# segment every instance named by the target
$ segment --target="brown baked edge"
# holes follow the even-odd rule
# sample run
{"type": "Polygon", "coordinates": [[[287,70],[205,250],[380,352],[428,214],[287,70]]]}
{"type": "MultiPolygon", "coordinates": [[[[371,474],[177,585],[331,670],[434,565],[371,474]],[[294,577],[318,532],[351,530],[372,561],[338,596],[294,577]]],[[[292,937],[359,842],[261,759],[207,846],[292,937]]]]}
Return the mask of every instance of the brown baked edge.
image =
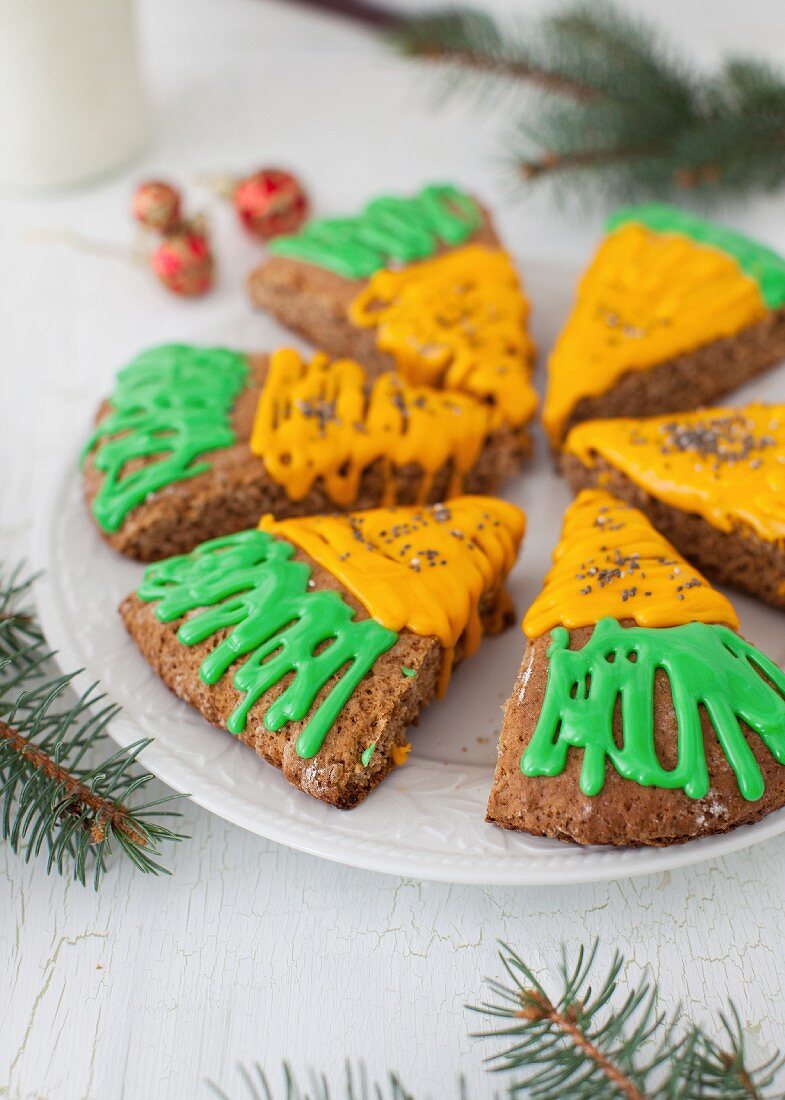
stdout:
{"type": "MultiPolygon", "coordinates": [[[[394,767],[393,749],[406,744],[408,730],[435,695],[444,652],[437,639],[402,631],[393,647],[381,656],[355,690],[325,739],[322,749],[311,760],[300,759],[293,746],[306,721],[289,723],[278,732],[269,731],[262,722],[267,709],[288,685],[289,677],[265,694],[249,712],[246,728],[240,739],[264,759],[281,770],[289,783],[311,796],[344,810],[358,805],[394,767]],[[361,754],[373,742],[375,747],[368,767],[362,765],[361,754]],[[403,675],[401,668],[414,669],[416,676],[403,675]]],[[[206,685],[198,676],[199,665],[228,632],[222,632],[190,648],[177,641],[176,632],[182,620],[162,624],[155,616],[155,604],[143,602],[133,593],[122,602],[120,612],[127,629],[141,653],[172,692],[198,710],[207,721],[222,729],[242,696],[231,684],[232,673],[243,661],[236,661],[216,685],[206,685]]],[[[486,594],[480,607],[485,628],[490,631],[510,624],[511,614],[502,588],[486,594]]],[[[355,610],[359,619],[368,614],[334,577],[300,552],[296,556],[310,565],[315,589],[334,588],[355,610]]],[[[339,677],[333,677],[318,695],[316,706],[326,695],[339,677]]],[[[455,659],[462,656],[460,641],[455,659]]]]}
{"type": "MultiPolygon", "coordinates": [[[[554,777],[525,777],[520,769],[520,760],[533,735],[542,707],[547,683],[549,634],[528,642],[512,694],[505,707],[494,780],[488,804],[486,820],[507,829],[588,845],[645,846],[661,847],[727,831],[754,822],[785,805],[785,767],[777,763],[754,732],[741,726],[763,774],[766,786],[762,798],[755,803],[744,800],[703,707],[701,713],[706,758],[712,785],[706,797],[692,800],[682,791],[644,787],[623,778],[608,763],[603,789],[593,797],[584,796],[578,785],[584,752],[570,747],[564,772],[554,777]]],[[[666,674],[658,670],[655,680],[655,743],[658,758],[666,768],[675,766],[678,729],[666,674]]],[[[591,636],[593,626],[571,631],[570,649],[579,649],[591,636]]],[[[620,744],[621,718],[617,707],[613,731],[620,744]]]]}
{"type": "Polygon", "coordinates": [[[618,417],[652,416],[691,410],[710,404],[785,358],[785,307],[770,312],[758,322],[729,337],[714,341],[648,369],[628,371],[609,391],[596,396],[583,398],[576,404],[556,445],[560,446],[571,428],[585,420],[618,417]]]}
{"type": "Polygon", "coordinates": [[[254,307],[266,311],[286,328],[333,357],[352,359],[362,364],[372,376],[397,368],[393,357],[377,348],[374,329],[356,327],[350,323],[347,313],[350,303],[366,284],[367,280],[350,281],[308,263],[284,257],[272,256],[250,274],[248,281],[248,293],[254,307]]]}
{"type": "Polygon", "coordinates": [[[599,456],[594,456],[593,466],[587,466],[576,456],[564,451],[560,457],[561,470],[576,493],[585,488],[603,488],[644,512],[656,529],[713,581],[726,584],[752,594],[772,606],[785,609],[785,550],[782,546],[762,539],[750,529],[738,528],[729,533],[721,531],[698,514],[683,511],[658,499],[599,456]]]}

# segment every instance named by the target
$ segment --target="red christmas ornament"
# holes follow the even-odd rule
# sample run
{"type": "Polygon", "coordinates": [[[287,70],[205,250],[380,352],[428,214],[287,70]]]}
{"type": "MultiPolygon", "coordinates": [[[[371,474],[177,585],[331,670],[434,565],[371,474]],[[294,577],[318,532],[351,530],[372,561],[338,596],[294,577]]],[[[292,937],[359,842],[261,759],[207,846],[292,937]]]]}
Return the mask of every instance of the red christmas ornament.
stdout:
{"type": "Polygon", "coordinates": [[[134,217],[147,228],[163,233],[173,232],[180,218],[181,200],[179,192],[169,184],[159,181],[148,181],[138,186],[132,199],[132,212],[134,217]]]}
{"type": "Polygon", "coordinates": [[[152,269],[162,284],[177,295],[188,297],[200,296],[211,288],[213,281],[214,261],[207,236],[203,231],[187,227],[167,237],[150,256],[152,269]]]}
{"type": "Polygon", "coordinates": [[[296,232],[306,219],[308,212],[308,199],[302,186],[295,176],[281,169],[269,168],[260,170],[241,180],[234,186],[233,197],[234,206],[243,225],[254,235],[265,241],[279,235],[296,232]]]}

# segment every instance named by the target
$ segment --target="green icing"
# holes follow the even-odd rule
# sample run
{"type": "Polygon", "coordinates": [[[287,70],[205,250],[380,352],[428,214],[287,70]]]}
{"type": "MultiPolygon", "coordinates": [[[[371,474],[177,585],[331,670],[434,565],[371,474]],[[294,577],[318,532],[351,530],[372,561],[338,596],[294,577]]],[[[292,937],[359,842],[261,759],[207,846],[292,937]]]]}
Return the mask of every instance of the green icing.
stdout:
{"type": "Polygon", "coordinates": [[[549,667],[544,703],[531,741],[523,753],[521,769],[526,776],[556,776],[565,769],[569,747],[584,749],[580,785],[584,795],[594,796],[603,788],[607,759],[620,775],[641,785],[670,789],[681,788],[691,799],[706,796],[710,783],[705,756],[699,707],[704,707],[744,798],[752,802],[763,795],[765,780],[738,723],[742,721],[760,737],[779,764],[785,764],[785,675],[779,667],[728,627],[695,622],[668,628],[622,627],[615,619],[600,619],[584,648],[569,650],[569,632],[563,627],[554,628],[548,653],[549,667]],[[678,727],[678,760],[673,770],[663,769],[656,755],[654,736],[654,683],[656,670],[663,669],[669,680],[678,727]],[[617,746],[613,732],[613,715],[619,700],[624,744],[617,746]]]}
{"type": "Polygon", "coordinates": [[[215,684],[240,657],[248,657],[233,674],[232,683],[245,696],[226,722],[231,733],[243,732],[249,711],[266,692],[289,676],[293,677],[264,714],[264,726],[276,732],[288,722],[300,721],[309,714],[321,689],[336,675],[341,675],[299,735],[295,747],[299,757],[310,758],[319,751],[329,730],[355,689],[380,655],[392,646],[399,636],[372,619],[354,620],[354,611],[334,590],[309,590],[310,568],[306,563],[291,560],[295,549],[290,544],[260,530],[249,530],[206,542],[190,554],[173,557],[148,567],[138,591],[139,599],[159,602],[154,612],[160,621],[169,622],[196,611],[178,627],[177,639],[186,646],[197,644],[222,631],[230,631],[201,662],[200,677],[207,684],[215,684]]]}
{"type": "Polygon", "coordinates": [[[640,224],[656,232],[677,234],[688,237],[698,243],[720,249],[732,257],[744,273],[758,284],[764,303],[773,310],[785,304],[785,260],[773,251],[732,230],[695,216],[670,205],[653,203],[619,210],[608,220],[607,227],[609,232],[631,222],[640,224]]]}
{"type": "Polygon", "coordinates": [[[279,237],[270,242],[269,248],[272,253],[311,263],[329,269],[346,278],[355,279],[366,278],[392,261],[407,263],[432,256],[441,242],[457,246],[474,233],[482,224],[481,210],[470,196],[450,185],[431,185],[412,198],[386,196],[373,199],[357,217],[312,220],[299,234],[279,237]]]}
{"type": "Polygon", "coordinates": [[[369,765],[375,750],[375,742],[372,742],[363,752],[361,756],[361,763],[366,767],[369,765]]]}
{"type": "Polygon", "coordinates": [[[148,495],[172,483],[195,476],[211,467],[209,461],[195,461],[207,452],[232,445],[236,439],[229,416],[235,399],[247,381],[248,369],[244,355],[223,348],[203,348],[173,344],[152,348],[140,354],[119,373],[114,393],[110,397],[111,412],[98,424],[82,453],[82,461],[93,451],[95,466],[104,476],[91,508],[101,529],[112,533],[120,527],[130,511],[144,501],[148,495]],[[156,456],[156,460],[131,471],[125,470],[128,463],[156,456]]]}
{"type": "Polygon", "coordinates": [[[401,671],[404,677],[409,678],[416,678],[417,674],[416,670],[405,666],[401,666],[401,671]]]}

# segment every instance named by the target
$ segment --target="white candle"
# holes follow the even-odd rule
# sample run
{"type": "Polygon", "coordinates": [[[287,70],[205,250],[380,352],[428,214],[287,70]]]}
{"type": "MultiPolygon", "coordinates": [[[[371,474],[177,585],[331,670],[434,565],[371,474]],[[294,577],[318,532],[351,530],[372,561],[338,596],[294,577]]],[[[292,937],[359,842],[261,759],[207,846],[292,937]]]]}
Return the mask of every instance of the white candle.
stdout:
{"type": "Polygon", "coordinates": [[[147,133],[147,117],[138,67],[132,0],[0,0],[0,186],[23,189],[57,187],[72,184],[115,168],[140,151],[147,133]]]}

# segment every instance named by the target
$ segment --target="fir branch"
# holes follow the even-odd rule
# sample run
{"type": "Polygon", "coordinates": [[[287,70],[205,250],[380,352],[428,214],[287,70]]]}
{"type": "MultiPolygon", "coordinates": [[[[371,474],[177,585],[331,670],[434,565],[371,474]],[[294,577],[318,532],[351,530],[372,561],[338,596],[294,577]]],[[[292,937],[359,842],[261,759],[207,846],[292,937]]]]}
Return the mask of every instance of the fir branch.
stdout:
{"type": "Polygon", "coordinates": [[[448,66],[461,68],[478,76],[525,83],[581,101],[593,99],[598,96],[599,90],[586,81],[575,78],[549,67],[521,42],[509,46],[497,25],[487,13],[473,10],[457,11],[446,10],[420,16],[391,26],[388,35],[390,43],[406,56],[448,66]]]}
{"type": "Polygon", "coordinates": [[[680,1065],[682,1040],[674,1036],[673,1022],[656,1011],[656,994],[646,983],[631,991],[623,1002],[610,1008],[624,959],[617,953],[596,995],[589,984],[598,948],[596,941],[588,951],[581,947],[574,965],[570,965],[563,949],[560,971],[563,989],[558,998],[551,998],[521,957],[505,946],[500,957],[513,987],[490,983],[500,1001],[485,1004],[476,1010],[514,1022],[500,1031],[483,1031],[478,1037],[513,1039],[512,1044],[490,1058],[493,1067],[506,1070],[523,1070],[525,1075],[514,1088],[540,1100],[563,1094],[577,1097],[617,1096],[632,1100],[644,1100],[651,1075],[666,1061],[680,1065]],[[663,1036],[648,1059],[640,1058],[640,1049],[656,1034],[663,1036]]]}
{"type": "Polygon", "coordinates": [[[472,1010],[508,1022],[480,1033],[477,1037],[503,1042],[503,1048],[488,1059],[492,1070],[522,1074],[510,1088],[510,1096],[525,1095],[536,1100],[549,1100],[568,1095],[575,1100],[598,1100],[613,1096],[633,1100],[750,1100],[762,1100],[785,1063],[785,1056],[778,1054],[759,1065],[751,1066],[746,1055],[741,1021],[734,1006],[720,1016],[723,1037],[714,1040],[701,1026],[686,1020],[680,1010],[669,1016],[658,1009],[658,984],[645,981],[622,997],[617,994],[625,959],[617,952],[596,994],[592,988],[598,947],[597,941],[589,948],[579,947],[575,963],[570,963],[563,947],[560,969],[561,991],[557,997],[548,994],[529,966],[511,949],[503,945],[500,958],[512,985],[489,983],[497,998],[472,1010]]]}
{"type": "Polygon", "coordinates": [[[58,790],[62,791],[63,805],[60,814],[69,813],[76,815],[85,810],[90,820],[89,830],[92,843],[98,843],[104,839],[108,828],[116,828],[135,844],[145,847],[146,841],[143,835],[130,824],[127,808],[97,794],[82,780],[76,778],[44,751],[4,723],[0,721],[0,739],[5,739],[9,744],[9,749],[24,759],[31,769],[42,774],[45,781],[53,783],[58,790]]]}
{"type": "MultiPolygon", "coordinates": [[[[767,1060],[752,1068],[748,1066],[742,1025],[736,1006],[730,1002],[728,1014],[720,1011],[719,1018],[722,1030],[722,1037],[717,1041],[698,1029],[694,1030],[696,1053],[695,1064],[690,1082],[691,1091],[684,1096],[723,1100],[765,1100],[778,1075],[785,1065],[785,1054],[777,1053],[767,1060]]],[[[781,1090],[775,1095],[782,1096],[781,1090]]]]}
{"type": "MultiPolygon", "coordinates": [[[[570,171],[611,166],[621,163],[632,161],[656,151],[650,146],[632,146],[561,153],[552,152],[542,155],[539,159],[531,160],[521,159],[518,166],[521,176],[526,180],[533,180],[548,173],[570,171]]],[[[685,177],[679,182],[684,186],[692,186],[702,181],[697,174],[693,173],[689,180],[685,177]]]]}
{"type": "Polygon", "coordinates": [[[595,1065],[611,1085],[629,1100],[644,1100],[643,1094],[600,1047],[588,1037],[580,1025],[582,1010],[580,1003],[569,1005],[563,1013],[546,998],[533,991],[528,991],[525,996],[525,1007],[517,1012],[520,1017],[532,1023],[548,1023],[576,1048],[576,1053],[579,1058],[584,1058],[595,1065]]]}
{"type": "Polygon", "coordinates": [[[441,7],[413,17],[365,0],[320,0],[320,8],[360,21],[383,35],[396,51],[444,75],[444,90],[451,94],[464,90],[481,100],[506,96],[504,117],[511,120],[504,140],[515,176],[528,184],[550,182],[559,193],[576,191],[609,202],[691,195],[705,203],[775,189],[785,180],[785,74],[768,63],[742,58],[728,58],[715,73],[700,74],[687,56],[681,56],[653,27],[606,0],[581,0],[543,18],[522,24],[503,24],[482,9],[441,7]]]}
{"type": "Polygon", "coordinates": [[[161,842],[182,839],[166,825],[163,819],[179,815],[163,808],[173,796],[129,807],[128,801],[147,785],[153,776],[138,772],[136,761],[150,739],[111,753],[96,766],[86,759],[106,740],[106,727],[119,708],[107,703],[94,684],[74,701],[68,702],[74,675],[60,675],[53,665],[53,656],[33,615],[23,605],[34,578],[22,579],[19,568],[7,579],[0,577],[0,814],[2,835],[26,860],[47,852],[47,869],[63,873],[70,865],[75,879],[84,884],[91,865],[96,888],[115,844],[144,873],[165,871],[158,861],[161,842]]]}

